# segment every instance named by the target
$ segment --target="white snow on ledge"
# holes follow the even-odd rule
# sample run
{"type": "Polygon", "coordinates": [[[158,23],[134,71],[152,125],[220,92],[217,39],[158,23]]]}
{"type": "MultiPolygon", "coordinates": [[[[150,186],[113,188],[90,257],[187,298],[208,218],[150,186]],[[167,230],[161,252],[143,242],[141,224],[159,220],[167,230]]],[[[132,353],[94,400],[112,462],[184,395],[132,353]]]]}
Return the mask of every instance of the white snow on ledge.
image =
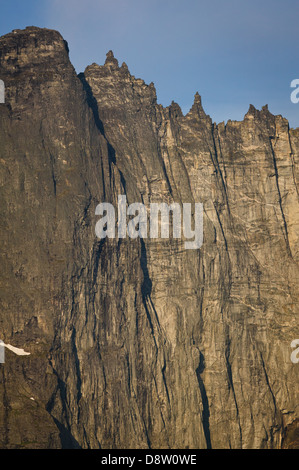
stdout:
{"type": "Polygon", "coordinates": [[[31,354],[29,352],[25,352],[24,349],[17,348],[8,344],[3,343],[2,346],[4,346],[8,349],[15,353],[17,355],[22,356],[26,356],[31,354]]]}

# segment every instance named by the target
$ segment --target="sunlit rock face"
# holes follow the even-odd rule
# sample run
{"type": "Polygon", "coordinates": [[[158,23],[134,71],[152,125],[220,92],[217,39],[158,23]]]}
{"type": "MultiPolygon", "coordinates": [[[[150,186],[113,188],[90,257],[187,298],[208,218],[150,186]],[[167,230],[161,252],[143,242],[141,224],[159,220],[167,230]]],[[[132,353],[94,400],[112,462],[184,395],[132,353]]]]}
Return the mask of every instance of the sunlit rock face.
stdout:
{"type": "Polygon", "coordinates": [[[5,82],[5,104],[0,104],[1,280],[0,339],[31,354],[22,357],[6,349],[5,363],[0,365],[0,448],[82,447],[87,448],[275,448],[296,446],[299,364],[291,362],[291,342],[298,337],[299,279],[298,265],[299,209],[298,188],[299,168],[299,130],[292,130],[282,116],[273,116],[266,106],[260,111],[251,106],[243,121],[214,124],[204,111],[198,93],[190,111],[185,117],[176,102],[165,108],[158,104],[154,87],[131,75],[125,63],[120,66],[110,50],[105,65],[92,64],[78,77],[69,61],[67,44],[58,32],[33,27],[12,32],[0,39],[0,78],[5,82]],[[128,203],[204,203],[204,241],[200,250],[186,250],[182,239],[98,239],[95,235],[95,207],[104,200],[115,205],[120,194],[126,195],[128,203]]]}

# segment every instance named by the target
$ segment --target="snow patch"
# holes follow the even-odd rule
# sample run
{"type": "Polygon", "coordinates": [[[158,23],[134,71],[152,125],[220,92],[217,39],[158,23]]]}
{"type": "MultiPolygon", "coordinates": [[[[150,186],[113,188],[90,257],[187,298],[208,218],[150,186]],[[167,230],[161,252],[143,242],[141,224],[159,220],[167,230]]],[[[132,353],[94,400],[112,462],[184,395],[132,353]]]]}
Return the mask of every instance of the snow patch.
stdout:
{"type": "Polygon", "coordinates": [[[17,348],[8,344],[3,343],[4,346],[8,349],[15,353],[17,355],[22,356],[26,356],[31,354],[29,352],[25,352],[24,349],[17,348]]]}

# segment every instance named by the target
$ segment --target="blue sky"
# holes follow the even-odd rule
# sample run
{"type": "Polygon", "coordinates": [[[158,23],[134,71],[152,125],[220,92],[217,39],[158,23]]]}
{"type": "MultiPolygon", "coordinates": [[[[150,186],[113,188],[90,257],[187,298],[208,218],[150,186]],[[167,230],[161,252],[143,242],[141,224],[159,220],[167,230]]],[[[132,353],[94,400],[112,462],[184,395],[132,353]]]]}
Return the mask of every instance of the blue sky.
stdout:
{"type": "Polygon", "coordinates": [[[121,64],[124,60],[133,74],[149,83],[153,81],[157,89],[158,101],[166,107],[173,100],[179,103],[184,113],[189,112],[196,90],[201,94],[205,111],[217,122],[230,119],[242,120],[251,103],[259,109],[266,103],[272,113],[281,114],[289,119],[291,127],[299,127],[299,104],[293,104],[290,99],[292,79],[299,78],[299,0],[112,0],[0,0],[1,13],[0,20],[0,34],[31,25],[58,29],[69,43],[71,60],[78,73],[92,62],[104,63],[107,51],[112,49],[121,64]]]}

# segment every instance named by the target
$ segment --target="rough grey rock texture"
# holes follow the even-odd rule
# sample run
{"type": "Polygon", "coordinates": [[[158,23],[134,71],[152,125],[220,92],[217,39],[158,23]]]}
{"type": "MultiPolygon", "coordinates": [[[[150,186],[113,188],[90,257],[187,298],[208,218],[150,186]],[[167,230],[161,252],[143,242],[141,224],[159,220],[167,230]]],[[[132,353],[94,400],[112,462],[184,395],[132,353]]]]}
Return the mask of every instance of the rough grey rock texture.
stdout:
{"type": "Polygon", "coordinates": [[[7,350],[5,364],[0,364],[0,447],[167,448],[272,448],[296,446],[296,428],[298,416],[298,364],[292,364],[290,342],[298,337],[299,275],[298,271],[299,203],[299,130],[289,129],[288,122],[280,116],[273,116],[265,106],[260,112],[251,106],[243,121],[214,124],[204,111],[198,93],[190,111],[185,117],[175,102],[165,109],[157,103],[155,88],[132,76],[125,63],[120,67],[111,50],[103,67],[92,63],[78,78],[69,60],[67,45],[58,32],[31,27],[0,38],[0,77],[6,84],[6,105],[0,105],[1,221],[1,286],[0,339],[32,353],[22,358],[7,350]],[[183,240],[98,240],[95,236],[95,206],[102,200],[116,204],[118,194],[126,194],[128,202],[202,202],[204,206],[204,242],[201,250],[185,250],[183,240]]]}

